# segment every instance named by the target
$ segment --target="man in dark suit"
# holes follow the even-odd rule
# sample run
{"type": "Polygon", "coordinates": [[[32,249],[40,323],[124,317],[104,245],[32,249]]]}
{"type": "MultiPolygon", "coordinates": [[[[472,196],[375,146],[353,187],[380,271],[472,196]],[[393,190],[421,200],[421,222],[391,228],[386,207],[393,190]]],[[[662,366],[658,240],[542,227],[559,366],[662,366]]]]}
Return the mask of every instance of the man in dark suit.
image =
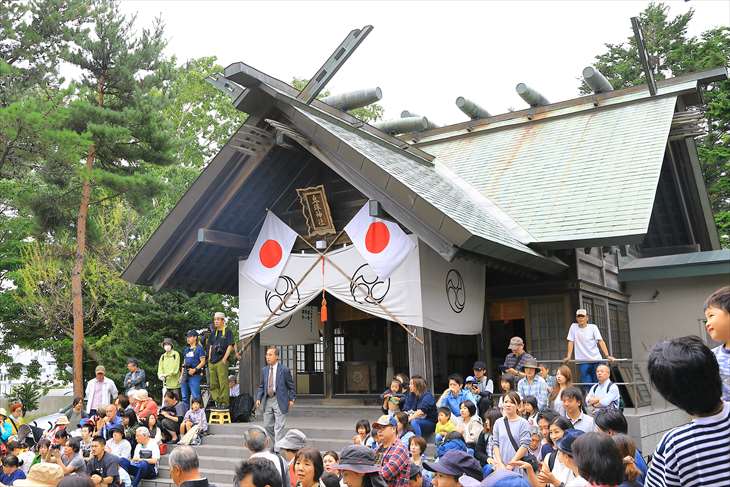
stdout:
{"type": "Polygon", "coordinates": [[[282,438],[286,424],[286,416],[289,410],[294,404],[296,397],[295,387],[290,370],[279,362],[278,349],[273,346],[268,346],[265,355],[267,365],[262,370],[260,383],[256,395],[256,409],[263,405],[264,417],[264,426],[275,444],[282,438]]]}

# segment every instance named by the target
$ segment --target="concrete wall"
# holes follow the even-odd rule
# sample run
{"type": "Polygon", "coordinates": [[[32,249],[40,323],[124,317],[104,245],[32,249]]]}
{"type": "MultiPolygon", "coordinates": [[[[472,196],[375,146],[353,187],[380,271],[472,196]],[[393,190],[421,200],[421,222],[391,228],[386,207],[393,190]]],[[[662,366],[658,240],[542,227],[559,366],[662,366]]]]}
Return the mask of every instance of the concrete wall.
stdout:
{"type": "MultiPolygon", "coordinates": [[[[50,391],[48,395],[44,396],[39,399],[39,406],[37,410],[27,412],[26,416],[30,418],[35,418],[51,414],[56,413],[62,408],[69,406],[73,400],[73,396],[65,391],[57,391],[50,391]]],[[[0,397],[0,406],[7,409],[9,405],[9,400],[5,397],[0,397]]]]}
{"type": "Polygon", "coordinates": [[[632,349],[634,360],[645,361],[653,345],[660,339],[690,335],[698,335],[712,345],[705,331],[703,323],[704,317],[703,305],[706,298],[717,289],[728,284],[729,276],[707,276],[701,277],[674,279],[664,279],[626,283],[627,292],[630,296],[629,309],[632,349]],[[657,290],[659,294],[655,300],[652,299],[657,290]]]}
{"type": "Polygon", "coordinates": [[[628,408],[624,411],[629,428],[629,435],[633,438],[645,458],[653,453],[658,443],[664,434],[669,430],[675,427],[688,423],[690,419],[686,413],[670,405],[668,407],[658,408],[640,408],[637,415],[632,408],[628,408]]]}

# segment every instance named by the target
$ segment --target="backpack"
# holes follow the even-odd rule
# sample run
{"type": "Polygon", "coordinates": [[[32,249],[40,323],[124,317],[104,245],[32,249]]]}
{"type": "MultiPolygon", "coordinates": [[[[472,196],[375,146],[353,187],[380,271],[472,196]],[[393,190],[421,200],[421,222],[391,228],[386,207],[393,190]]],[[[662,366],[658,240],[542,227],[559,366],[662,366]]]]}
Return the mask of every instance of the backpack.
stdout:
{"type": "Polygon", "coordinates": [[[252,396],[247,393],[242,393],[241,395],[231,398],[230,410],[232,422],[236,423],[241,422],[251,422],[254,411],[254,401],[252,396]]]}

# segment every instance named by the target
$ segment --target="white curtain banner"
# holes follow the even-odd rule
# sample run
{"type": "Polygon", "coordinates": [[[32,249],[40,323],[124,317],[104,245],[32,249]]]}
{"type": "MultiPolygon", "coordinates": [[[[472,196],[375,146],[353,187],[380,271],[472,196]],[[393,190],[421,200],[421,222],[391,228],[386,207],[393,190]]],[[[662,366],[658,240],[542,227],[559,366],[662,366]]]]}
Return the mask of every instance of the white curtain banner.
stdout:
{"type": "Polygon", "coordinates": [[[320,312],[318,308],[311,306],[305,306],[300,310],[289,315],[289,317],[264,330],[260,335],[260,339],[261,345],[299,345],[319,343],[320,339],[319,330],[320,316],[320,312]]]}
{"type": "Polygon", "coordinates": [[[404,323],[447,333],[473,335],[481,332],[484,309],[485,265],[457,259],[449,263],[422,242],[418,241],[418,245],[410,252],[402,264],[385,280],[380,279],[353,246],[329,252],[327,257],[344,271],[345,276],[326,260],[323,274],[320,262],[297,287],[297,282],[318,258],[317,254],[291,254],[273,292],[261,287],[246,279],[240,271],[245,261],[239,262],[239,335],[243,337],[250,336],[277,307],[288,292],[294,290],[291,296],[267,325],[267,329],[283,322],[302,309],[325,289],[331,295],[347,304],[370,314],[388,320],[392,319],[376,304],[379,303],[404,323]]]}

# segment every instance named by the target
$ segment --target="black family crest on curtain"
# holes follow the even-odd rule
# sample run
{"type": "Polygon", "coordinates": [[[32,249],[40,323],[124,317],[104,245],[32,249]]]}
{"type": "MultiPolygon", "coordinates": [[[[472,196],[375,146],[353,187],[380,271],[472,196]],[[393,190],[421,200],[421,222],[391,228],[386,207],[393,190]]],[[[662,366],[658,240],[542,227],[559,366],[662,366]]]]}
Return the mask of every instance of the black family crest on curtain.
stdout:
{"type": "MultiPolygon", "coordinates": [[[[274,291],[265,291],[264,299],[268,310],[276,316],[292,311],[299,305],[301,297],[295,281],[290,277],[286,275],[281,275],[278,279],[274,291]],[[275,313],[274,312],[290,291],[292,294],[284,305],[275,313]]],[[[292,318],[290,315],[287,319],[280,323],[273,325],[278,328],[286,328],[290,323],[292,318]]]]}
{"type": "Polygon", "coordinates": [[[445,286],[447,299],[452,310],[456,313],[460,313],[464,310],[465,304],[465,286],[463,278],[460,272],[455,269],[451,269],[446,273],[445,286]]]}
{"type": "Polygon", "coordinates": [[[389,277],[386,281],[382,281],[367,263],[357,268],[351,278],[350,290],[353,300],[360,304],[379,304],[384,300],[389,291],[391,282],[389,277]]]}

